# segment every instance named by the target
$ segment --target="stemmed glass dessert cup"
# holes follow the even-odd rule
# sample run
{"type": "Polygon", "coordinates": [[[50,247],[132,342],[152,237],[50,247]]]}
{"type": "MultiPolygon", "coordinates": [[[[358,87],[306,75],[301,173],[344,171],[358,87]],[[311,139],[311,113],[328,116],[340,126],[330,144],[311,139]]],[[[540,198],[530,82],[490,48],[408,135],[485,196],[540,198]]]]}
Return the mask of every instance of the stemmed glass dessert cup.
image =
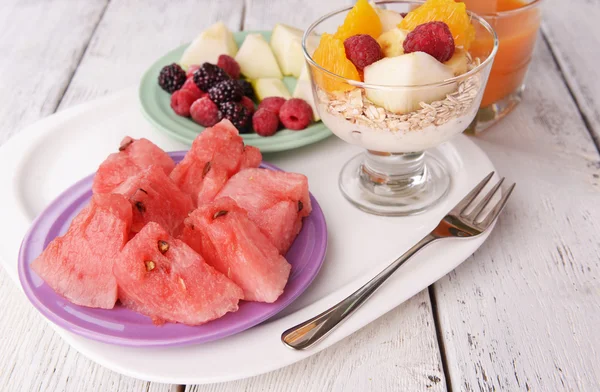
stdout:
{"type": "MultiPolygon", "coordinates": [[[[498,44],[495,32],[486,21],[473,13],[469,13],[476,32],[476,39],[485,38],[490,44],[485,52],[480,46],[476,54],[467,52],[467,72],[455,77],[446,78],[438,83],[399,85],[392,83],[386,84],[385,77],[382,84],[370,84],[345,78],[327,70],[315,62],[307,46],[311,48],[323,33],[334,33],[343,22],[351,7],[347,7],[322,16],[306,30],[303,39],[303,48],[310,72],[316,106],[323,123],[337,136],[347,142],[365,148],[364,152],[354,157],[344,165],[339,177],[339,186],[344,196],[357,207],[369,213],[386,216],[405,216],[425,211],[441,200],[450,188],[451,178],[442,161],[427,151],[435,148],[465,130],[477,114],[498,44]]],[[[376,2],[377,6],[403,13],[418,7],[423,2],[386,0],[376,2]]],[[[427,67],[417,68],[419,73],[434,72],[427,67]]]]}

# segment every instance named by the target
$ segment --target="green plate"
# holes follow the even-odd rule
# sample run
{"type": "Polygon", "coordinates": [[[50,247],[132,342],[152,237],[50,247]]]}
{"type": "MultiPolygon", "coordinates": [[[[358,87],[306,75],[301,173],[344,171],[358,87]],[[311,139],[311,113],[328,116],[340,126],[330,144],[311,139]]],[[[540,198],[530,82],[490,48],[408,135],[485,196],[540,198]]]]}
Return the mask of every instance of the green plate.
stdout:
{"type": "MultiPolygon", "coordinates": [[[[179,61],[188,43],[168,53],[156,61],[144,74],[141,81],[139,91],[139,97],[144,115],[154,126],[175,138],[190,145],[195,138],[204,128],[188,118],[179,116],[170,108],[170,94],[161,89],[157,81],[160,70],[166,65],[179,61]]],[[[255,146],[263,152],[277,152],[297,148],[320,141],[331,135],[331,131],[320,121],[300,131],[295,131],[284,129],[269,137],[262,137],[254,133],[242,134],[245,144],[255,146]]],[[[233,33],[238,46],[241,45],[246,35],[250,33],[258,33],[251,31],[233,33]]],[[[285,77],[284,82],[291,93],[294,89],[297,80],[293,77],[285,77]]],[[[269,42],[271,31],[258,31],[269,42]]]]}

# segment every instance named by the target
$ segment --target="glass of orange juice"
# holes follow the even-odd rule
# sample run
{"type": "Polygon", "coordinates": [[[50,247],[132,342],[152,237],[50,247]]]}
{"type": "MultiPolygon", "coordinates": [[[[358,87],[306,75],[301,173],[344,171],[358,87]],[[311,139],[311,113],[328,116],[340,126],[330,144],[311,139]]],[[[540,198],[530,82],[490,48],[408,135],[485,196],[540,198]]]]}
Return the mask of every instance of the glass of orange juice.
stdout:
{"type": "MultiPolygon", "coordinates": [[[[540,5],[543,0],[463,0],[469,9],[483,17],[496,31],[499,41],[499,48],[490,75],[478,113],[469,130],[473,132],[479,132],[494,124],[516,107],[521,100],[525,86],[524,81],[528,66],[531,60],[541,21],[541,12],[540,5]]],[[[470,51],[477,52],[477,47],[481,47],[483,51],[488,49],[491,43],[476,39],[470,51]]]]}

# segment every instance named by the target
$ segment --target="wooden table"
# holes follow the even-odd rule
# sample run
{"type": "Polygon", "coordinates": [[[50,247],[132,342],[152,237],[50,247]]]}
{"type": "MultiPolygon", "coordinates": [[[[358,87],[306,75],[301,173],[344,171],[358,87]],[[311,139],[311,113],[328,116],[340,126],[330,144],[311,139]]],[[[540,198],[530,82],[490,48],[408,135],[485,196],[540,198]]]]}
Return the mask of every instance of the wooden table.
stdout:
{"type": "MultiPolygon", "coordinates": [[[[548,0],[545,5],[544,25],[530,69],[524,102],[508,117],[475,141],[488,153],[501,174],[518,183],[517,190],[491,237],[472,257],[447,276],[380,319],[332,347],[293,366],[247,380],[206,386],[177,386],[151,383],[122,376],[90,361],[65,344],[34,309],[4,271],[0,271],[0,390],[7,391],[356,391],[511,391],[598,390],[600,386],[600,116],[600,3],[548,0]]],[[[270,29],[277,21],[303,27],[326,12],[351,0],[179,0],[175,1],[109,0],[3,0],[0,4],[0,144],[30,124],[50,114],[136,84],[145,69],[163,53],[195,37],[205,27],[220,19],[232,29],[270,29]]]]}

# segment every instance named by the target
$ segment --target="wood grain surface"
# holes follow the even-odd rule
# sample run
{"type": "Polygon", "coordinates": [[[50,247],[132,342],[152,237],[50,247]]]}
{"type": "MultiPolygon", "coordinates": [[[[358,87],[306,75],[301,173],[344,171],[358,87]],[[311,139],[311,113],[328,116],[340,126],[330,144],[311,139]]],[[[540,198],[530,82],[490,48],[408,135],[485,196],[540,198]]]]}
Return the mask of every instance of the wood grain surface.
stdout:
{"type": "MultiPolygon", "coordinates": [[[[510,116],[475,140],[489,155],[501,174],[519,183],[514,196],[491,237],[473,257],[433,286],[338,344],[292,366],[251,379],[205,386],[179,386],[150,383],[116,374],[82,357],[57,336],[4,273],[0,270],[0,391],[157,391],[219,392],[236,391],[512,391],[597,390],[600,383],[600,338],[595,329],[600,323],[600,208],[600,158],[592,136],[598,141],[600,133],[598,52],[600,4],[597,0],[576,3],[546,0],[543,32],[530,70],[524,102],[510,116]]],[[[167,51],[195,37],[203,28],[221,19],[233,30],[270,29],[277,21],[302,28],[327,11],[354,2],[350,0],[321,1],[311,0],[175,0],[170,2],[134,0],[5,0],[0,3],[0,47],[4,51],[0,63],[0,144],[32,122],[57,111],[136,84],[147,66],[167,51]]]]}

